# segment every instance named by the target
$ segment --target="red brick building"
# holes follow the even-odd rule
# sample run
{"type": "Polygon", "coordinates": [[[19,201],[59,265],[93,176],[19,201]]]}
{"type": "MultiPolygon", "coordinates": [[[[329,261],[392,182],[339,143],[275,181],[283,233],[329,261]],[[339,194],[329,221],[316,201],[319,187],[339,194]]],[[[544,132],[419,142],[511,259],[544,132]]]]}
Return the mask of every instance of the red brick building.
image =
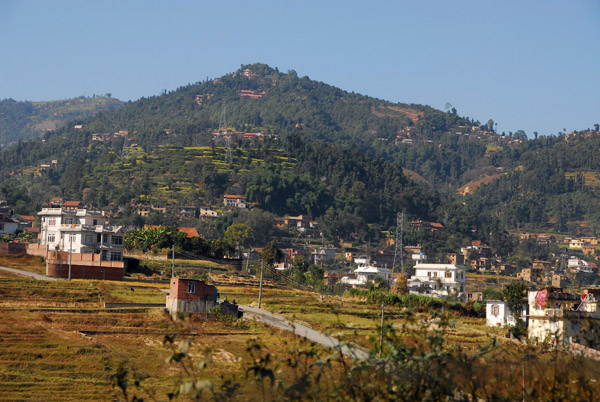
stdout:
{"type": "Polygon", "coordinates": [[[171,279],[170,287],[170,291],[166,301],[166,307],[172,316],[176,316],[177,312],[186,313],[198,313],[205,312],[213,308],[217,305],[218,291],[216,287],[203,281],[188,279],[184,279],[175,277],[171,279]]]}

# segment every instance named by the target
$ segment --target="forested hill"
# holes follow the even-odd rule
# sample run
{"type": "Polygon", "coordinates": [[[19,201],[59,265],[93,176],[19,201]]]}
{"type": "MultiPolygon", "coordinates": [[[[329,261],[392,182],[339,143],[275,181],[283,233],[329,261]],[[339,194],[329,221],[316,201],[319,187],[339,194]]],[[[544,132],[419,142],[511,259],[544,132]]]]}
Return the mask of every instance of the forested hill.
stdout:
{"type": "Polygon", "coordinates": [[[160,145],[196,146],[210,145],[213,131],[221,127],[234,131],[255,132],[282,135],[292,132],[300,132],[304,138],[319,139],[331,142],[341,141],[361,149],[371,149],[418,173],[436,186],[459,186],[475,174],[474,170],[480,169],[490,143],[500,142],[501,137],[478,122],[459,116],[455,109],[443,112],[424,105],[393,103],[345,91],[327,84],[298,76],[293,70],[284,73],[263,64],[252,64],[219,78],[185,86],[164,94],[140,99],[115,112],[101,113],[87,122],[87,134],[126,130],[135,135],[138,144],[148,150],[160,145]],[[474,128],[485,134],[479,138],[470,135],[474,128]]]}
{"type": "Polygon", "coordinates": [[[589,220],[600,215],[600,208],[586,200],[596,196],[597,158],[589,153],[599,146],[597,129],[568,139],[565,135],[528,140],[524,132],[497,134],[491,119],[484,124],[461,116],[451,107],[445,113],[427,106],[392,103],[345,91],[291,72],[284,73],[263,64],[252,64],[219,78],[189,85],[164,94],[127,103],[117,110],[100,112],[91,117],[77,119],[64,127],[44,134],[42,138],[19,143],[0,153],[0,189],[5,199],[29,214],[53,195],[86,201],[102,208],[148,203],[172,206],[182,205],[217,206],[226,192],[245,194],[252,204],[277,215],[307,213],[330,222],[329,228],[348,236],[374,224],[384,229],[393,223],[396,212],[404,210],[410,219],[434,220],[466,236],[483,227],[549,227],[563,230],[578,220],[589,220]],[[492,182],[479,187],[464,199],[456,198],[456,190],[469,181],[492,182]],[[416,185],[401,172],[406,168],[415,171],[433,185],[416,185]]]}
{"type": "Polygon", "coordinates": [[[84,97],[55,101],[44,101],[36,102],[24,101],[20,102],[12,99],[0,100],[0,145],[5,146],[20,140],[25,140],[38,137],[48,131],[63,127],[65,123],[77,119],[89,117],[100,111],[109,110],[115,110],[122,106],[124,102],[108,97],[94,97],[88,98],[84,97]]]}

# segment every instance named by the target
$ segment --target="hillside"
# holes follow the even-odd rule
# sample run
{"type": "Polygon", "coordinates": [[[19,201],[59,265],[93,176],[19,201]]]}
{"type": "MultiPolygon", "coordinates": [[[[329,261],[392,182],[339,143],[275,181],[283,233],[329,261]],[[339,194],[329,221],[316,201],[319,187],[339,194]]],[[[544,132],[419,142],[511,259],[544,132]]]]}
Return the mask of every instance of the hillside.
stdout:
{"type": "MultiPolygon", "coordinates": [[[[134,218],[131,204],[154,203],[172,208],[182,204],[218,208],[225,193],[244,194],[252,205],[279,216],[286,214],[308,214],[330,224],[329,233],[342,238],[352,236],[367,240],[378,231],[393,227],[397,211],[405,211],[408,219],[424,219],[442,223],[449,233],[486,238],[492,231],[477,228],[549,227],[558,230],[568,230],[569,222],[599,220],[600,208],[584,199],[597,196],[596,175],[600,168],[592,150],[597,149],[598,136],[546,137],[528,141],[524,133],[499,135],[493,131],[493,120],[485,124],[458,115],[456,110],[444,112],[422,105],[393,103],[350,92],[297,75],[293,70],[284,73],[263,64],[252,64],[222,77],[181,87],[170,92],[128,103],[114,111],[102,111],[85,119],[78,119],[81,129],[70,125],[45,133],[42,138],[20,143],[6,150],[0,155],[0,189],[4,198],[21,213],[32,213],[52,196],[81,199],[100,208],[114,209],[125,222],[134,218]],[[470,188],[464,198],[456,195],[458,188],[470,188]]],[[[176,224],[176,216],[162,219],[176,224]]]]}
{"type": "Polygon", "coordinates": [[[100,111],[115,110],[123,106],[123,102],[116,99],[105,97],[96,97],[90,98],[81,97],[67,100],[32,102],[27,101],[19,102],[9,99],[0,100],[0,145],[5,146],[15,141],[35,138],[45,133],[62,127],[69,121],[90,117],[100,111]]]}

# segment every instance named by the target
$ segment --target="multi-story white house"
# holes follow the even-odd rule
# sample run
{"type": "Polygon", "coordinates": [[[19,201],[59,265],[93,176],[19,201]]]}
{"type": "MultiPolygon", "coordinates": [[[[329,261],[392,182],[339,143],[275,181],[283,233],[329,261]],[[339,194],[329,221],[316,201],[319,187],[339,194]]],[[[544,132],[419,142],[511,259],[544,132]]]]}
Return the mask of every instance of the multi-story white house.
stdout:
{"type": "Polygon", "coordinates": [[[416,273],[408,280],[409,292],[413,294],[432,295],[430,296],[445,298],[449,296],[454,296],[458,298],[464,298],[465,293],[466,269],[464,265],[448,264],[426,263],[417,263],[414,268],[416,273]]]}
{"type": "Polygon", "coordinates": [[[100,254],[100,261],[123,261],[123,245],[124,235],[122,226],[110,226],[106,220],[104,214],[100,211],[84,209],[68,209],[61,207],[59,208],[44,208],[38,214],[41,218],[40,245],[45,246],[51,251],[60,251],[85,254],[90,253],[100,254]]]}
{"type": "Polygon", "coordinates": [[[378,277],[379,277],[386,281],[389,281],[391,273],[390,269],[373,266],[370,263],[370,258],[364,256],[360,256],[354,260],[358,267],[354,272],[354,275],[342,277],[340,281],[343,284],[353,286],[364,286],[374,281],[378,277]]]}
{"type": "Polygon", "coordinates": [[[236,208],[241,209],[245,209],[247,206],[247,201],[246,197],[239,195],[226,194],[224,197],[224,206],[228,209],[232,209],[236,208]]]}

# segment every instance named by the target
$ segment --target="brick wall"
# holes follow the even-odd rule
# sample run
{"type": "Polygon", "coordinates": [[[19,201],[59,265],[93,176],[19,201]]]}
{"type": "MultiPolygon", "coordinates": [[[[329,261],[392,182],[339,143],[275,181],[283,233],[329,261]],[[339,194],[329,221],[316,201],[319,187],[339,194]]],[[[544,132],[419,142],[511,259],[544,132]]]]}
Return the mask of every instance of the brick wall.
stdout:
{"type": "Polygon", "coordinates": [[[183,279],[181,278],[172,278],[171,281],[169,298],[174,299],[197,300],[214,300],[217,290],[215,286],[207,284],[203,281],[183,279]],[[195,293],[188,293],[188,283],[193,282],[195,283],[195,293]]]}

